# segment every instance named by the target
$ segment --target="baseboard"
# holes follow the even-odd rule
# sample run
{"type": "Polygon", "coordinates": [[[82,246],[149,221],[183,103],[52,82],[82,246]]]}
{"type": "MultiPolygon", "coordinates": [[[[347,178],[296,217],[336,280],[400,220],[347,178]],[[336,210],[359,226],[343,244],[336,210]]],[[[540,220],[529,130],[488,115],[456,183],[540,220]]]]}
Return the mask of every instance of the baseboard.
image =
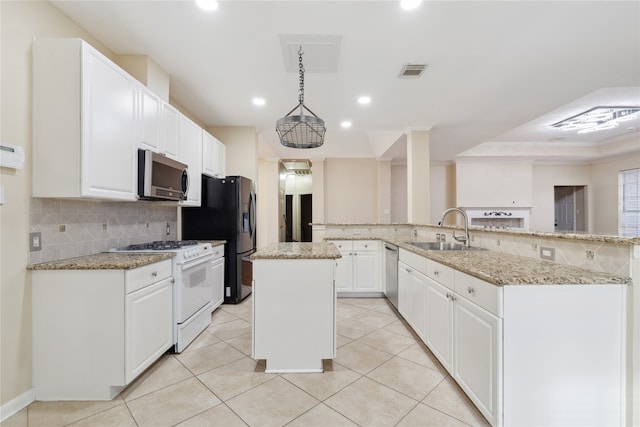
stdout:
{"type": "Polygon", "coordinates": [[[352,292],[354,291],[342,292],[338,291],[337,293],[337,297],[340,298],[376,298],[385,297],[385,294],[382,292],[352,292]]]}
{"type": "Polygon", "coordinates": [[[35,391],[33,387],[25,392],[8,402],[1,406],[0,407],[0,422],[3,422],[21,410],[26,407],[35,400],[35,391]]]}

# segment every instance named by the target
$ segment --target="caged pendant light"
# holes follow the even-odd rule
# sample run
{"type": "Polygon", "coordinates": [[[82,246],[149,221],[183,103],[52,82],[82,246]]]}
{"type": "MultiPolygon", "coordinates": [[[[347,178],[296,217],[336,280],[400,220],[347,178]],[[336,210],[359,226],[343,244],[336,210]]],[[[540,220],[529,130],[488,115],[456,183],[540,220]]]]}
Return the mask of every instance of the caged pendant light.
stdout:
{"type": "Polygon", "coordinates": [[[276,124],[276,130],[278,134],[282,145],[293,148],[315,148],[321,146],[324,141],[324,136],[326,129],[324,121],[304,105],[304,69],[302,61],[302,47],[300,47],[298,52],[299,58],[299,104],[283,117],[278,120],[276,124]],[[300,108],[299,115],[291,115],[297,108],[300,108]],[[304,110],[305,110],[312,115],[305,114],[304,110]]]}

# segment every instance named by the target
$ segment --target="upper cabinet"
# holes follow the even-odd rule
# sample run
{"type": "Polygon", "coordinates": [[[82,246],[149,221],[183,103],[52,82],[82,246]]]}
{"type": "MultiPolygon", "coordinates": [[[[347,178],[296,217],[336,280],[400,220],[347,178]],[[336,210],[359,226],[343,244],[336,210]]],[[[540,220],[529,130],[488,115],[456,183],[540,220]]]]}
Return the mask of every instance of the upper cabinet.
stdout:
{"type": "Polygon", "coordinates": [[[458,161],[456,165],[457,206],[466,207],[531,207],[533,198],[533,171],[531,162],[492,162],[458,161]]]}
{"type": "Polygon", "coordinates": [[[179,120],[180,114],[178,110],[166,102],[162,101],[161,108],[161,145],[158,151],[175,160],[178,160],[179,156],[179,120]]]}
{"type": "Polygon", "coordinates": [[[179,141],[179,161],[187,164],[189,183],[186,200],[179,203],[183,206],[200,206],[201,202],[201,185],[202,163],[202,129],[195,123],[180,113],[179,118],[179,127],[178,131],[179,141]]]}
{"type": "Polygon", "coordinates": [[[138,109],[139,83],[103,55],[80,39],[35,39],[33,48],[33,197],[90,198],[113,200],[136,200],[137,187],[136,172],[136,149],[140,122],[138,109]]]}
{"type": "Polygon", "coordinates": [[[207,132],[203,130],[203,137],[202,144],[203,142],[202,170],[202,174],[212,177],[216,177],[220,178],[225,176],[226,149],[225,145],[207,132]]]}
{"type": "Polygon", "coordinates": [[[157,152],[161,152],[162,147],[161,130],[161,101],[159,97],[144,86],[140,86],[138,90],[139,120],[140,122],[138,140],[138,147],[142,149],[148,149],[157,152]]]}

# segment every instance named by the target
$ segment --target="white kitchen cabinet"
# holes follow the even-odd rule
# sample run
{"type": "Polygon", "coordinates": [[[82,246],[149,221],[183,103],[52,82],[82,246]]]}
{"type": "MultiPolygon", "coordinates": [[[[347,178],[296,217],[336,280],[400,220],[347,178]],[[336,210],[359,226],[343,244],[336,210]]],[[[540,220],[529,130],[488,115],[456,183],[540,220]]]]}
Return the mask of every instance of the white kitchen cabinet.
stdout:
{"type": "Polygon", "coordinates": [[[129,383],[139,375],[165,352],[173,344],[172,337],[172,278],[167,278],[161,281],[125,295],[125,382],[129,383]]]}
{"type": "Polygon", "coordinates": [[[159,97],[141,84],[138,89],[138,112],[139,116],[138,119],[140,123],[138,139],[138,148],[143,149],[148,149],[155,152],[162,152],[161,125],[161,119],[162,115],[161,108],[161,101],[159,97]]]}
{"type": "Polygon", "coordinates": [[[212,177],[225,177],[226,148],[225,145],[207,132],[203,130],[203,135],[202,148],[203,152],[202,159],[202,174],[212,177]]]}
{"type": "Polygon", "coordinates": [[[180,114],[179,119],[179,160],[188,166],[188,174],[189,182],[186,200],[179,202],[183,206],[200,206],[201,202],[201,185],[202,163],[202,130],[199,126],[184,115],[180,114]]]}
{"type": "Polygon", "coordinates": [[[130,269],[84,270],[32,270],[33,385],[36,400],[108,400],[113,398],[128,384],[173,345],[172,272],[171,259],[130,269]]]}
{"type": "Polygon", "coordinates": [[[419,271],[403,262],[398,262],[398,287],[399,303],[398,310],[412,327],[418,336],[425,341],[425,290],[427,277],[419,271]]]}
{"type": "Polygon", "coordinates": [[[136,151],[139,122],[137,111],[139,83],[102,54],[80,39],[34,39],[33,46],[33,197],[88,198],[115,200],[136,200],[137,190],[137,160],[136,151]]]}
{"type": "Polygon", "coordinates": [[[498,400],[502,375],[499,369],[502,365],[502,319],[461,297],[453,295],[453,310],[453,367],[452,371],[455,379],[491,424],[495,426],[500,418],[498,400]]]}
{"type": "Polygon", "coordinates": [[[452,372],[453,344],[453,307],[451,300],[453,294],[452,290],[427,277],[425,292],[425,342],[432,352],[442,364],[448,372],[452,372]]]}
{"type": "Polygon", "coordinates": [[[341,240],[339,241],[332,241],[341,253],[342,258],[337,260],[336,277],[336,288],[338,292],[345,293],[358,293],[364,296],[381,294],[382,290],[380,276],[380,242],[372,240],[355,241],[341,240]]]}
{"type": "Polygon", "coordinates": [[[212,264],[212,274],[211,274],[213,285],[213,291],[211,311],[212,312],[224,302],[224,265],[225,261],[224,254],[224,245],[220,245],[213,248],[214,254],[214,258],[212,264]]]}
{"type": "Polygon", "coordinates": [[[399,277],[399,311],[419,335],[411,299],[415,299],[410,286],[410,274],[402,269],[405,265],[416,270],[426,271],[425,292],[425,343],[492,426],[509,426],[624,425],[625,417],[626,285],[525,285],[497,286],[400,248],[399,277]]]}
{"type": "Polygon", "coordinates": [[[159,152],[164,154],[168,157],[175,160],[179,160],[179,130],[180,114],[178,110],[163,100],[161,103],[161,121],[160,132],[161,144],[159,148],[159,152]]]}

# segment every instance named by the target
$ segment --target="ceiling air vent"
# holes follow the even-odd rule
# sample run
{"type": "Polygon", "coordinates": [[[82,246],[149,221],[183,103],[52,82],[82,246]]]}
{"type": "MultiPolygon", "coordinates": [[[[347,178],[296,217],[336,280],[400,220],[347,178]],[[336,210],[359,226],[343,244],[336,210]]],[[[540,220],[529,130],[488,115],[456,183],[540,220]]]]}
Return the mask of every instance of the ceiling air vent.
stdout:
{"type": "Polygon", "coordinates": [[[427,66],[426,64],[414,64],[408,63],[403,65],[399,77],[402,78],[416,78],[421,76],[427,66]]]}

